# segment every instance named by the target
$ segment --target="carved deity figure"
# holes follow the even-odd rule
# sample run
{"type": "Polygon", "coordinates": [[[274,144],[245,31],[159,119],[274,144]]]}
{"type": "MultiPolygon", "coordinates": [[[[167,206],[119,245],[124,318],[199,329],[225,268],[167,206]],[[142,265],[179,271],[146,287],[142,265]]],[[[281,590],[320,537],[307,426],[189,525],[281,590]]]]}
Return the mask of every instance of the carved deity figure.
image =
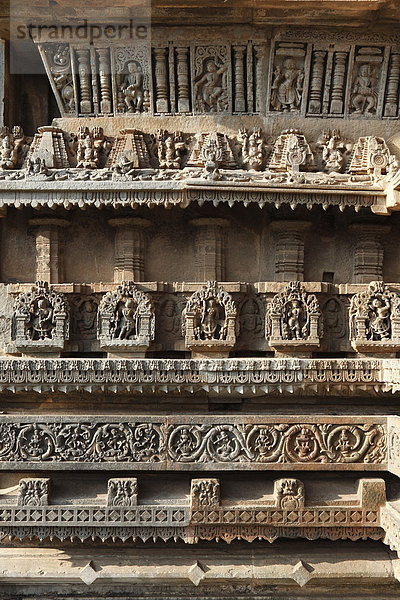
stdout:
{"type": "Polygon", "coordinates": [[[314,343],[318,343],[319,339],[319,326],[320,312],[318,302],[316,296],[312,294],[307,294],[300,282],[295,281],[289,283],[286,290],[276,295],[268,306],[267,319],[267,336],[272,344],[288,341],[300,341],[302,340],[314,343]]]}
{"type": "Polygon", "coordinates": [[[121,84],[121,89],[124,99],[127,112],[140,112],[143,110],[144,96],[143,80],[144,80],[140,65],[135,61],[129,61],[127,64],[127,69],[128,73],[125,75],[121,84]]]}
{"type": "Polygon", "coordinates": [[[228,64],[217,65],[214,59],[209,59],[205,65],[205,73],[195,83],[194,90],[199,110],[203,112],[212,112],[223,111],[227,109],[228,102],[227,97],[227,85],[226,76],[228,64]]]}
{"type": "Polygon", "coordinates": [[[125,346],[146,348],[154,338],[155,318],[154,309],[150,297],[138,289],[133,282],[124,282],[116,291],[107,293],[100,302],[98,314],[98,323],[100,346],[105,347],[125,346]]]}
{"type": "Polygon", "coordinates": [[[7,127],[3,127],[0,132],[0,169],[6,170],[15,168],[17,166],[19,154],[24,142],[24,134],[22,128],[16,125],[11,132],[7,127]]]}
{"type": "Polygon", "coordinates": [[[53,310],[49,302],[46,298],[41,298],[31,306],[31,313],[30,326],[32,329],[32,339],[36,339],[43,340],[47,338],[51,339],[51,333],[54,326],[53,315],[53,310]]]}
{"type": "Polygon", "coordinates": [[[272,85],[271,106],[278,111],[289,111],[293,112],[297,110],[300,105],[302,96],[303,89],[304,71],[298,68],[293,58],[286,58],[283,63],[282,67],[278,65],[275,69],[272,85]]]}
{"type": "Polygon", "coordinates": [[[322,162],[324,166],[324,170],[329,173],[334,172],[340,172],[342,169],[346,152],[348,152],[348,146],[344,143],[338,130],[328,131],[324,131],[321,138],[316,145],[322,149],[322,162]]]}
{"type": "Polygon", "coordinates": [[[183,134],[179,132],[180,133],[171,134],[164,130],[158,130],[158,139],[157,148],[159,164],[160,168],[165,168],[172,169],[181,167],[182,159],[182,155],[185,150],[186,145],[183,139],[183,134]]]}
{"type": "Polygon", "coordinates": [[[78,297],[74,304],[73,318],[72,325],[74,334],[80,337],[88,339],[95,335],[98,301],[92,297],[78,297]]]}
{"type": "Polygon", "coordinates": [[[130,339],[136,335],[138,330],[139,308],[138,304],[131,298],[127,298],[125,304],[119,307],[119,314],[117,318],[117,326],[114,331],[114,337],[118,337],[120,339],[130,339]]]}
{"type": "Polygon", "coordinates": [[[258,171],[262,169],[264,154],[264,141],[261,133],[261,129],[255,129],[250,135],[245,128],[239,131],[238,139],[242,146],[242,158],[244,164],[248,169],[258,171]]]}
{"type": "Polygon", "coordinates": [[[376,82],[376,72],[373,66],[369,64],[364,64],[359,67],[357,75],[353,83],[351,99],[351,104],[354,114],[373,114],[376,110],[377,99],[376,82]]]}
{"type": "Polygon", "coordinates": [[[95,169],[99,167],[100,155],[101,150],[103,150],[105,146],[105,141],[102,127],[94,127],[91,133],[88,127],[80,127],[78,131],[77,142],[77,168],[95,169]]]}
{"type": "Polygon", "coordinates": [[[400,315],[399,311],[400,305],[400,298],[395,292],[391,292],[387,286],[381,282],[371,282],[367,290],[353,296],[351,300],[349,313],[350,317],[350,337],[354,340],[385,341],[392,340],[398,336],[398,327],[400,315]]]}

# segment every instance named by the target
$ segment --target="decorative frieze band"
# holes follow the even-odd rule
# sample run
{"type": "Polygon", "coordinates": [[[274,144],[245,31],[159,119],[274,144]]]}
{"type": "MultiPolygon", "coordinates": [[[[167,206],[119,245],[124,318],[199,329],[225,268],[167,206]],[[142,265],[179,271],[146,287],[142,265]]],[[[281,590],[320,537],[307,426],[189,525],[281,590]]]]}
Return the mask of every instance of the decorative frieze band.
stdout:
{"type": "Polygon", "coordinates": [[[352,394],[357,391],[374,395],[388,392],[395,393],[400,390],[400,371],[396,363],[389,359],[301,359],[297,358],[283,359],[199,359],[186,360],[170,359],[11,359],[0,359],[0,391],[47,391],[56,390],[66,392],[77,389],[92,393],[102,390],[117,391],[133,391],[139,394],[158,391],[194,393],[202,389],[212,396],[216,394],[263,395],[267,393],[282,394],[302,393],[307,395],[330,394],[352,394]]]}
{"type": "Polygon", "coordinates": [[[26,495],[26,489],[48,490],[48,480],[38,479],[25,479],[20,482],[20,493],[17,506],[8,503],[0,506],[0,539],[7,535],[19,538],[25,537],[85,540],[90,536],[104,540],[111,539],[168,539],[172,537],[193,544],[202,539],[222,539],[229,542],[238,537],[251,542],[258,537],[272,541],[279,537],[297,537],[338,539],[383,538],[383,532],[380,528],[380,511],[386,501],[385,482],[381,479],[359,479],[357,497],[340,501],[324,501],[310,504],[306,499],[304,483],[296,479],[287,478],[274,481],[274,493],[267,503],[241,502],[237,505],[225,500],[223,508],[219,505],[219,479],[192,479],[190,498],[190,508],[184,503],[171,505],[130,504],[132,489],[137,490],[136,479],[109,479],[108,506],[84,504],[53,505],[44,493],[38,498],[26,495]],[[110,505],[110,489],[118,492],[112,498],[117,501],[110,505]]]}
{"type": "Polygon", "coordinates": [[[346,419],[335,417],[289,418],[282,419],[251,417],[230,418],[201,416],[122,418],[70,417],[25,418],[14,416],[0,416],[0,431],[2,442],[0,454],[0,469],[25,469],[31,466],[41,469],[90,468],[110,469],[120,465],[135,469],[222,470],[234,465],[236,469],[286,469],[358,470],[362,464],[363,470],[386,469],[388,460],[387,437],[387,419],[383,417],[350,417],[346,419]]]}

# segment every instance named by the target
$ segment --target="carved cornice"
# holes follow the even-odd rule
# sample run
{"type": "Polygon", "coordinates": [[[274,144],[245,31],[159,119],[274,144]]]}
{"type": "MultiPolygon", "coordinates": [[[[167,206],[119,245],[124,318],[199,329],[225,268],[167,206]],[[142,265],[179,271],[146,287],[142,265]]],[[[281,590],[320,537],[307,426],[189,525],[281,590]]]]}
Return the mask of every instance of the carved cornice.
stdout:
{"type": "Polygon", "coordinates": [[[0,362],[0,391],[55,391],[67,392],[78,390],[93,393],[98,391],[131,392],[138,394],[150,394],[158,392],[192,394],[202,390],[212,396],[220,394],[257,396],[266,394],[336,395],[353,395],[357,392],[370,395],[381,395],[385,393],[397,393],[400,389],[400,371],[397,361],[388,359],[195,359],[188,360],[162,359],[14,359],[2,358],[0,362]]]}
{"type": "MultiPolygon", "coordinates": [[[[116,505],[110,506],[83,504],[53,505],[46,495],[44,501],[32,502],[32,496],[19,498],[17,506],[8,504],[0,505],[0,539],[9,536],[23,538],[78,539],[82,541],[92,537],[99,538],[103,541],[119,539],[123,541],[130,539],[146,541],[150,538],[167,540],[173,538],[192,544],[204,539],[210,540],[219,539],[229,542],[236,538],[251,542],[258,538],[266,539],[271,542],[280,537],[296,537],[338,539],[382,538],[384,533],[380,527],[380,509],[385,503],[385,482],[381,479],[363,479],[359,481],[357,498],[346,498],[341,501],[322,501],[318,504],[305,502],[303,482],[291,479],[282,479],[275,481],[274,493],[267,503],[240,502],[232,504],[225,500],[223,507],[209,505],[208,497],[201,497],[195,508],[193,500],[193,481],[206,483],[210,480],[192,480],[191,509],[185,503],[129,506],[116,505]]],[[[23,479],[20,483],[24,492],[30,483],[30,488],[47,480],[23,479]]]]}
{"type": "Polygon", "coordinates": [[[387,417],[282,417],[276,418],[247,416],[235,417],[215,417],[195,415],[176,416],[126,417],[111,416],[107,417],[13,416],[0,416],[1,451],[0,456],[0,469],[40,469],[63,470],[67,468],[78,469],[111,469],[124,465],[124,469],[181,470],[225,470],[233,467],[240,470],[300,469],[339,470],[386,470],[388,462],[387,435],[387,417]]]}

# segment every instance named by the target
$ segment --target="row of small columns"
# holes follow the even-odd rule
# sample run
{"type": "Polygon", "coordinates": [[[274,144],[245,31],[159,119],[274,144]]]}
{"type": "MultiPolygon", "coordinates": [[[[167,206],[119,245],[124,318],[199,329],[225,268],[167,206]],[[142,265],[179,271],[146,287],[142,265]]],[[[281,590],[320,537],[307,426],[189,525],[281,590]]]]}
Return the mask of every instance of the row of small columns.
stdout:
{"type": "MultiPolygon", "coordinates": [[[[151,222],[143,218],[122,218],[109,219],[109,225],[115,229],[114,274],[114,283],[126,281],[145,282],[146,230],[151,227],[151,222]]],[[[225,281],[225,255],[224,230],[229,224],[228,220],[216,218],[198,218],[189,222],[195,229],[195,264],[197,281],[225,281]]],[[[63,229],[69,226],[69,221],[59,218],[36,218],[29,221],[34,230],[36,239],[36,280],[47,281],[54,284],[64,282],[63,265],[63,229]]],[[[273,221],[271,225],[276,237],[276,246],[275,276],[277,281],[304,281],[304,254],[305,236],[311,225],[308,221],[273,221]]],[[[360,223],[349,226],[356,237],[356,245],[354,258],[353,279],[355,283],[366,283],[383,280],[383,254],[382,236],[390,230],[389,226],[360,223]]]]}

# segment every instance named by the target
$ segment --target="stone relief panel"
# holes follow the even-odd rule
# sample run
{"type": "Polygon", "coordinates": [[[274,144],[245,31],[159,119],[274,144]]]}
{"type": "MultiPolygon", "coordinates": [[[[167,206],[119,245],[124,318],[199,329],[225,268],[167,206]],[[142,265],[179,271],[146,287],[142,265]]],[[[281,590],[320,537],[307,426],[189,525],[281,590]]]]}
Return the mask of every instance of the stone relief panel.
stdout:
{"type": "Polygon", "coordinates": [[[150,297],[138,289],[133,282],[125,282],[119,286],[115,292],[109,292],[103,296],[99,306],[98,315],[98,334],[101,348],[111,351],[145,353],[155,335],[155,314],[153,305],[150,297]]]}
{"type": "Polygon", "coordinates": [[[257,296],[249,295],[242,301],[238,308],[238,316],[239,332],[237,344],[238,348],[242,347],[255,348],[264,347],[265,315],[265,307],[261,299],[257,296]]]}
{"type": "Polygon", "coordinates": [[[209,282],[189,298],[182,316],[182,332],[185,337],[185,346],[195,352],[217,352],[225,356],[234,346],[236,342],[237,316],[237,309],[231,296],[216,281],[209,282]]]}
{"type": "Polygon", "coordinates": [[[71,306],[71,341],[78,340],[84,343],[93,341],[97,339],[97,328],[98,310],[100,299],[94,295],[78,295],[72,297],[70,302],[71,306]]]}
{"type": "Polygon", "coordinates": [[[301,282],[290,282],[284,291],[274,296],[267,309],[267,316],[266,329],[267,339],[271,347],[276,348],[318,348],[320,343],[320,318],[321,314],[318,301],[315,295],[306,293],[301,282]]]}
{"type": "Polygon", "coordinates": [[[50,479],[46,478],[32,479],[21,479],[19,483],[19,492],[17,502],[18,506],[47,506],[49,503],[50,479]]]}
{"type": "Polygon", "coordinates": [[[350,337],[353,347],[360,351],[383,352],[397,349],[400,345],[400,296],[382,282],[371,282],[366,290],[355,295],[351,298],[349,314],[350,322],[350,337]]]}
{"type": "Polygon", "coordinates": [[[149,112],[151,105],[152,84],[151,71],[151,58],[148,46],[144,45],[140,46],[129,45],[113,49],[114,64],[116,70],[114,100],[114,105],[117,113],[132,113],[149,112]]]}
{"type": "Polygon", "coordinates": [[[230,69],[230,54],[228,46],[196,46],[194,50],[193,60],[194,72],[193,103],[195,112],[202,113],[231,111],[232,99],[228,90],[230,90],[230,81],[228,80],[230,69]]]}
{"type": "Polygon", "coordinates": [[[138,489],[137,478],[112,478],[108,482],[107,506],[125,507],[136,506],[138,501],[138,489]]]}
{"type": "Polygon", "coordinates": [[[13,320],[15,347],[22,351],[52,352],[63,349],[66,341],[69,337],[69,307],[65,296],[54,291],[53,287],[46,282],[38,281],[29,292],[19,294],[15,300],[13,320]]]}
{"type": "Polygon", "coordinates": [[[275,49],[270,88],[270,103],[269,110],[279,112],[285,112],[298,113],[301,107],[303,98],[305,71],[305,60],[307,49],[306,44],[291,42],[278,42],[275,49]]]}
{"type": "Polygon", "coordinates": [[[0,130],[0,170],[7,170],[14,169],[21,165],[25,153],[27,149],[25,142],[26,140],[23,130],[20,126],[14,126],[13,128],[3,127],[0,130]]]}
{"type": "Polygon", "coordinates": [[[280,422],[270,418],[213,419],[200,416],[195,419],[149,417],[142,419],[61,418],[53,417],[42,418],[2,417],[0,425],[1,440],[0,465],[2,469],[14,468],[23,469],[31,465],[36,469],[86,468],[96,464],[96,470],[111,464],[129,464],[140,470],[152,463],[152,468],[164,470],[167,462],[169,469],[186,470],[222,468],[234,464],[237,469],[265,469],[314,468],[324,469],[325,464],[337,470],[362,469],[374,470],[385,469],[388,461],[386,419],[358,418],[343,419],[332,417],[314,423],[291,418],[280,422]]]}

